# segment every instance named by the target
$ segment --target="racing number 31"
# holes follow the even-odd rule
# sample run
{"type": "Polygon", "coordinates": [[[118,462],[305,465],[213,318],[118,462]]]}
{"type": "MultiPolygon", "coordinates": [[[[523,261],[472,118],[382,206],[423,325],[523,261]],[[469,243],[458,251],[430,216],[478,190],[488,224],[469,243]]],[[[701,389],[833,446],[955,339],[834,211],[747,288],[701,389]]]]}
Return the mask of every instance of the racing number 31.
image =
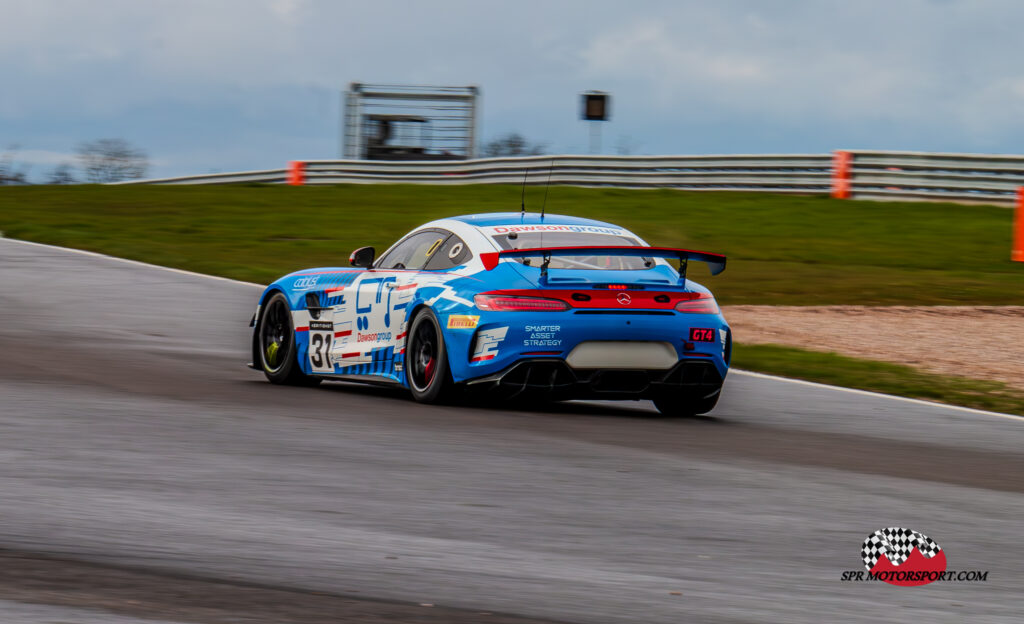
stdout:
{"type": "Polygon", "coordinates": [[[330,372],[334,370],[330,352],[333,338],[333,322],[311,321],[309,327],[309,355],[311,367],[314,371],[330,372]]]}

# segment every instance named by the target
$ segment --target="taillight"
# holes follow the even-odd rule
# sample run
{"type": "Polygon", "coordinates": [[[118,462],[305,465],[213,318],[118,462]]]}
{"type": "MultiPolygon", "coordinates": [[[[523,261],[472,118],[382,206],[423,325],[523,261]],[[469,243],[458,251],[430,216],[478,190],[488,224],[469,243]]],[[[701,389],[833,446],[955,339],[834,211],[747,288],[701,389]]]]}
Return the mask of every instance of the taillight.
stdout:
{"type": "Polygon", "coordinates": [[[699,293],[698,296],[692,299],[681,301],[674,307],[677,312],[687,313],[716,314],[720,311],[718,306],[712,295],[705,293],[699,293]]]}
{"type": "Polygon", "coordinates": [[[569,305],[563,300],[545,298],[516,296],[477,294],[474,298],[474,302],[479,309],[487,311],[563,311],[568,309],[569,305]]]}

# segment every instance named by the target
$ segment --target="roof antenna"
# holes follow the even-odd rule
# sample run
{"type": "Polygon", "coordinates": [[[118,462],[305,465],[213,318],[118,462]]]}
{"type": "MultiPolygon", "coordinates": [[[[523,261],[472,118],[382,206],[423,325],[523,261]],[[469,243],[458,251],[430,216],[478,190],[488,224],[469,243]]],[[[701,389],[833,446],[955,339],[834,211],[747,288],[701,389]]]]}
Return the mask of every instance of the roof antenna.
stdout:
{"type": "Polygon", "coordinates": [[[542,205],[541,215],[542,222],[545,214],[546,198],[547,200],[548,191],[553,170],[554,158],[552,158],[549,168],[549,174],[545,188],[545,193],[542,205]]]}
{"type": "Polygon", "coordinates": [[[524,177],[522,186],[521,209],[521,216],[525,216],[525,191],[528,173],[529,173],[529,168],[526,168],[524,172],[524,177]]]}

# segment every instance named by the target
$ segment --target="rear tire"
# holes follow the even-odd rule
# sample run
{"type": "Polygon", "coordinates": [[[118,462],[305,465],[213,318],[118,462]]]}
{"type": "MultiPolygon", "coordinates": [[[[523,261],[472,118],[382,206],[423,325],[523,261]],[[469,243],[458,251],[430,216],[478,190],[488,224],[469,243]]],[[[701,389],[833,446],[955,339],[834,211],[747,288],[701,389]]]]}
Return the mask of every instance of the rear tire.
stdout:
{"type": "Polygon", "coordinates": [[[422,403],[439,403],[446,399],[453,384],[448,363],[448,355],[440,325],[434,313],[429,308],[425,308],[414,317],[407,336],[405,362],[408,385],[415,400],[422,403]]]}
{"type": "Polygon", "coordinates": [[[689,417],[709,413],[716,405],[721,394],[720,388],[713,396],[702,398],[694,398],[683,395],[673,395],[658,397],[652,401],[663,416],[672,417],[689,417]]]}
{"type": "Polygon", "coordinates": [[[278,292],[269,298],[261,309],[261,315],[257,325],[255,350],[260,366],[266,377],[271,383],[283,385],[299,385],[310,386],[319,384],[321,379],[303,373],[297,359],[295,336],[290,307],[284,294],[278,292]]]}

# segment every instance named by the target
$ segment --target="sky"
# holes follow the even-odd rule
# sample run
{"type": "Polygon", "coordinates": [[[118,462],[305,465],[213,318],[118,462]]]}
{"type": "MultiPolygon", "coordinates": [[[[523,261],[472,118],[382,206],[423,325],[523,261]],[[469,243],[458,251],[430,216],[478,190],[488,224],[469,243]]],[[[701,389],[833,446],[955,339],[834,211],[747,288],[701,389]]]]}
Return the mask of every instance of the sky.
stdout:
{"type": "Polygon", "coordinates": [[[148,152],[153,177],[285,167],[287,160],[339,158],[341,93],[350,82],[479,86],[483,94],[479,134],[485,141],[513,131],[546,146],[547,153],[588,153],[588,124],[578,119],[580,93],[591,88],[612,93],[612,119],[601,127],[604,154],[822,153],[838,149],[881,149],[1024,154],[1024,2],[1013,0],[704,0],[475,1],[185,0],[0,0],[0,150],[12,153],[37,181],[61,162],[74,163],[76,146],[96,138],[122,138],[148,152]]]}

